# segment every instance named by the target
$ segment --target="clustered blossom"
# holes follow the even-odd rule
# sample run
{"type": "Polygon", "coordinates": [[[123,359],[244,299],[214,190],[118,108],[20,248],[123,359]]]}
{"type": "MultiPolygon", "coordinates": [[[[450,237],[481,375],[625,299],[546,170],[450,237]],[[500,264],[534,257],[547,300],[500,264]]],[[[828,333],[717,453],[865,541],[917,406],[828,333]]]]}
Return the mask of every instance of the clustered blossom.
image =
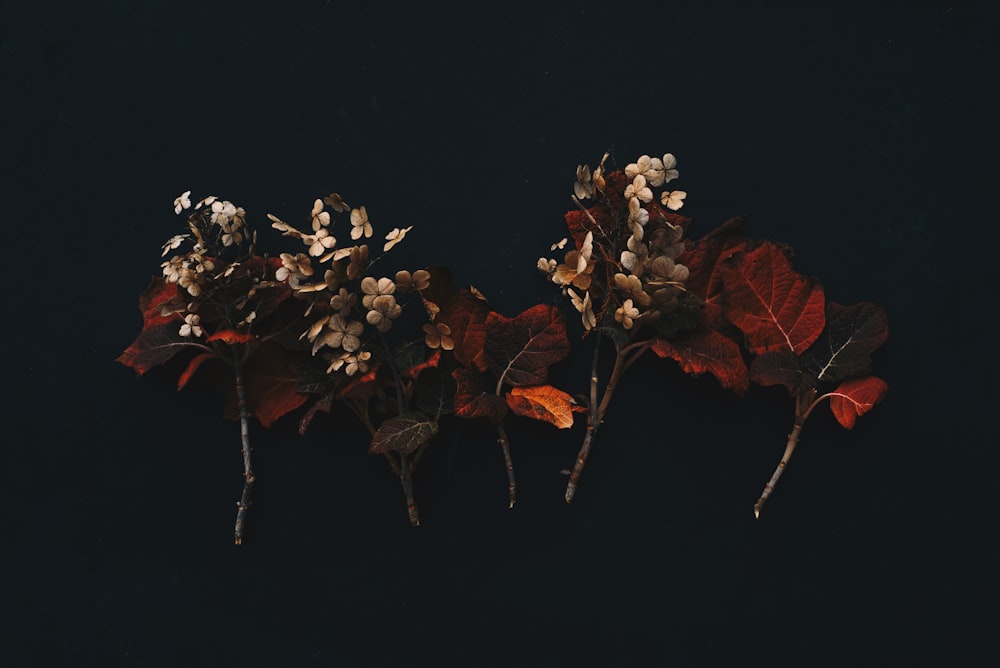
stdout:
{"type": "MultiPolygon", "coordinates": [[[[286,281],[298,298],[308,300],[306,315],[315,319],[301,337],[311,342],[313,355],[320,355],[329,362],[328,373],[342,372],[349,376],[366,372],[372,359],[372,353],[365,349],[370,336],[381,336],[390,330],[404,312],[398,300],[399,294],[418,293],[429,315],[433,313],[436,306],[425,300],[421,293],[429,287],[430,273],[425,270],[396,272],[394,280],[388,276],[374,277],[367,274],[374,261],[369,259],[370,248],[366,243],[340,247],[333,233],[334,219],[327,207],[335,214],[347,214],[350,240],[357,242],[373,237],[374,229],[365,206],[351,208],[338,193],[333,193],[322,199],[316,199],[310,212],[311,231],[303,231],[271,214],[272,227],[306,245],[305,252],[280,254],[281,266],[276,273],[276,280],[286,281]]],[[[387,252],[403,240],[412,227],[394,228],[386,237],[382,252],[387,252]]]]}
{"type": "MultiPolygon", "coordinates": [[[[611,324],[610,316],[622,329],[631,330],[646,322],[652,322],[677,308],[688,274],[687,267],[675,262],[685,248],[682,226],[672,223],[660,205],[673,212],[682,207],[687,192],[678,190],[661,192],[657,205],[653,190],[679,177],[675,157],[669,153],[660,158],[643,155],[620,172],[605,174],[606,154],[594,172],[584,166],[577,166],[577,180],[574,186],[575,199],[589,221],[586,236],[567,252],[562,262],[544,257],[538,259],[537,267],[569,297],[572,305],[580,314],[585,330],[593,329],[600,323],[611,324]],[[589,198],[597,201],[594,209],[585,209],[580,200],[589,198]]],[[[562,248],[565,239],[550,249],[562,248]]]]}

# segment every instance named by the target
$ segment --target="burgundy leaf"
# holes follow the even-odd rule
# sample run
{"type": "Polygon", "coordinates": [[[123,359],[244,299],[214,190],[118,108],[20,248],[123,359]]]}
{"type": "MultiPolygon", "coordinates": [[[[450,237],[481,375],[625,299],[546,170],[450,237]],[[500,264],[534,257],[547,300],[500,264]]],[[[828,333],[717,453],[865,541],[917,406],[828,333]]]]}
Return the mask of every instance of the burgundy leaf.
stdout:
{"type": "Polygon", "coordinates": [[[702,328],[694,332],[683,335],[671,341],[658,338],[653,340],[651,348],[658,356],[675,360],[685,372],[696,376],[705,373],[710,373],[726,388],[742,394],[748,389],[749,383],[748,371],[738,344],[728,337],[712,329],[702,328]]]}
{"type": "Polygon", "coordinates": [[[887,319],[884,310],[876,304],[866,302],[845,306],[831,301],[826,306],[826,326],[820,337],[803,356],[804,367],[820,380],[835,382],[848,378],[871,373],[871,353],[888,339],[887,319]]]}
{"type": "Polygon", "coordinates": [[[512,319],[490,311],[486,321],[486,337],[483,349],[486,362],[499,378],[501,382],[514,386],[546,384],[548,376],[548,369],[550,365],[565,358],[569,354],[570,348],[566,330],[565,319],[561,311],[550,305],[540,304],[530,308],[512,319]]]}
{"type": "Polygon", "coordinates": [[[779,245],[766,241],[755,249],[737,255],[722,263],[722,275],[725,293],[725,316],[744,332],[748,348],[755,354],[786,349],[801,355],[821,334],[825,324],[825,300],[822,286],[814,279],[800,274],[793,269],[791,262],[779,245]]]}

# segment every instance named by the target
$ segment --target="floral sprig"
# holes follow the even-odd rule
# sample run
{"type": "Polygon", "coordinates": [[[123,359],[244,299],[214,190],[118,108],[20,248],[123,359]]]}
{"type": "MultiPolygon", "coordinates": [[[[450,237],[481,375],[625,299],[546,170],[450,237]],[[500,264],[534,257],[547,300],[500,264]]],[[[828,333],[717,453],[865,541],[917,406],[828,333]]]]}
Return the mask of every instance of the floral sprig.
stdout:
{"type": "Polygon", "coordinates": [[[415,396],[413,367],[427,362],[418,356],[427,335],[423,327],[413,340],[404,335],[389,337],[403,320],[407,300],[422,305],[417,316],[439,333],[438,347],[445,341],[447,326],[432,323],[438,306],[424,296],[431,283],[428,270],[399,270],[391,277],[370,272],[376,263],[404,239],[413,227],[395,228],[386,235],[381,256],[371,257],[368,243],[358,243],[374,237],[374,226],[365,207],[351,208],[340,195],[335,193],[314,201],[310,216],[312,232],[305,232],[269,213],[272,227],[307,246],[306,252],[281,253],[278,276],[287,281],[296,299],[302,303],[306,325],[298,338],[310,345],[309,354],[321,362],[325,381],[314,374],[304,378],[299,387],[317,396],[314,406],[306,415],[300,429],[305,430],[317,410],[325,410],[336,400],[343,400],[372,433],[374,450],[383,454],[402,482],[411,523],[420,524],[413,492],[412,471],[437,427],[435,416],[411,409],[415,396]],[[351,245],[340,247],[334,232],[339,217],[346,215],[351,245]],[[408,423],[409,432],[422,434],[419,440],[385,437],[402,421],[408,423]],[[382,410],[369,400],[376,390],[397,398],[382,410]]]}
{"type": "MultiPolygon", "coordinates": [[[[684,231],[690,221],[674,213],[684,204],[685,191],[663,190],[657,203],[654,191],[679,177],[675,157],[668,152],[662,159],[643,155],[622,170],[608,172],[606,153],[593,171],[585,165],[577,166],[573,200],[578,208],[565,216],[574,244],[561,261],[540,257],[536,265],[561,292],[579,314],[586,334],[597,333],[600,337],[594,343],[588,429],[567,486],[566,501],[571,501],[594,439],[621,375],[638,359],[656,337],[670,337],[695,326],[699,301],[685,290],[689,269],[677,260],[687,247],[684,231]],[[612,340],[616,353],[614,369],[603,391],[599,392],[597,375],[601,336],[612,340]],[[592,200],[589,207],[583,200],[592,200]]],[[[562,241],[551,248],[564,247],[562,241]]]]}

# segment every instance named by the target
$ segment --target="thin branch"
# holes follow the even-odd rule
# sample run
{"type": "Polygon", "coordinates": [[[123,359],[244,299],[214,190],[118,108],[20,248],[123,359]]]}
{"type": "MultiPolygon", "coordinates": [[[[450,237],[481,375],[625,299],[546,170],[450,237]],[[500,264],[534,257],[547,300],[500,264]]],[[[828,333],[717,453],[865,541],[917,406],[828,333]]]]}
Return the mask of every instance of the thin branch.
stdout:
{"type": "Polygon", "coordinates": [[[233,352],[233,364],[240,421],[242,450],[244,469],[244,483],[242,495],[237,504],[238,510],[234,533],[236,545],[241,545],[244,536],[246,516],[251,504],[251,494],[255,479],[251,462],[251,451],[249,441],[249,414],[246,397],[242,368],[242,361],[239,353],[234,347],[233,352]]]}
{"type": "Polygon", "coordinates": [[[502,420],[496,424],[496,429],[498,437],[498,442],[500,445],[504,456],[508,480],[509,494],[509,508],[513,508],[516,502],[516,485],[510,451],[508,438],[502,420]]]}
{"type": "Polygon", "coordinates": [[[590,382],[590,401],[587,428],[583,443],[579,451],[566,488],[565,497],[566,502],[570,503],[573,499],[584,467],[588,458],[591,445],[601,419],[598,406],[598,386],[599,380],[598,369],[600,354],[600,346],[602,339],[599,335],[595,340],[592,360],[590,382]]]}
{"type": "Polygon", "coordinates": [[[804,422],[804,416],[797,417],[792,431],[789,436],[784,453],[775,470],[765,487],[761,495],[754,506],[754,517],[759,520],[761,510],[764,504],[774,490],[776,484],[784,470],[799,440],[800,435],[804,422]]]}

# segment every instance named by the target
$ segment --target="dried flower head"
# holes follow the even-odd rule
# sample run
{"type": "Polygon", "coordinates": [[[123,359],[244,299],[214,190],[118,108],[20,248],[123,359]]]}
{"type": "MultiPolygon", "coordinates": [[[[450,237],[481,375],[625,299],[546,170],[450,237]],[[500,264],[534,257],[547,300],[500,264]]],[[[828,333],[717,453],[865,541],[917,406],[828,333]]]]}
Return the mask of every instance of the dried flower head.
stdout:
{"type": "Polygon", "coordinates": [[[627,330],[633,327],[635,319],[639,318],[641,312],[634,305],[632,299],[626,299],[624,303],[615,312],[615,320],[622,324],[623,328],[627,330]]]}
{"type": "Polygon", "coordinates": [[[382,294],[374,297],[370,303],[370,309],[366,315],[366,319],[368,323],[374,326],[381,332],[388,331],[392,326],[392,321],[399,317],[402,311],[401,307],[397,302],[395,296],[391,294],[382,294]]]}
{"type": "Polygon", "coordinates": [[[404,228],[395,228],[388,233],[385,237],[387,241],[383,248],[383,252],[388,252],[392,248],[403,240],[408,232],[412,230],[412,226],[404,228]]]}
{"type": "Polygon", "coordinates": [[[443,323],[427,323],[422,326],[425,333],[425,343],[429,348],[433,349],[454,350],[454,341],[451,336],[451,330],[449,326],[443,323]]]}
{"type": "Polygon", "coordinates": [[[196,314],[190,313],[185,316],[184,321],[180,328],[179,333],[181,337],[201,337],[204,333],[203,329],[200,326],[200,316],[196,314]]]}
{"type": "Polygon", "coordinates": [[[364,236],[364,238],[370,238],[373,234],[373,227],[369,220],[365,205],[352,210],[350,214],[350,220],[352,227],[350,235],[353,240],[357,240],[364,236]]]}
{"type": "Polygon", "coordinates": [[[321,229],[329,226],[331,219],[329,212],[324,210],[324,202],[320,199],[315,199],[311,213],[312,221],[312,228],[314,232],[318,232],[321,229]]]}
{"type": "Polygon", "coordinates": [[[330,206],[335,212],[342,213],[348,211],[350,207],[339,194],[334,192],[324,198],[323,197],[323,202],[330,206]]]}
{"type": "Polygon", "coordinates": [[[175,214],[180,214],[182,210],[190,209],[191,205],[190,197],[191,191],[187,190],[173,200],[175,214]]]}
{"type": "Polygon", "coordinates": [[[395,279],[398,291],[404,293],[426,290],[430,285],[430,273],[426,270],[421,269],[411,274],[408,270],[404,270],[397,272],[395,279]]]}
{"type": "Polygon", "coordinates": [[[578,165],[576,171],[576,181],[574,184],[574,193],[578,199],[587,199],[593,196],[594,192],[594,184],[591,171],[588,165],[578,165]]]}

